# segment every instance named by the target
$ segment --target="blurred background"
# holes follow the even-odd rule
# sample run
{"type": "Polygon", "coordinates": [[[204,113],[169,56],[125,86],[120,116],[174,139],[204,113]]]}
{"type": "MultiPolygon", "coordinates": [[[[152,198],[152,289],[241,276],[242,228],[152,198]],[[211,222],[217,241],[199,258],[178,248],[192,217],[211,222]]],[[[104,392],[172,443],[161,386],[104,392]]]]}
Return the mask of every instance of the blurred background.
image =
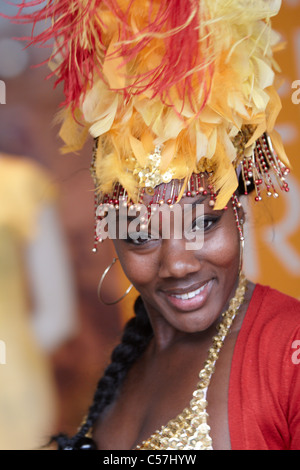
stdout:
{"type": "MultiPolygon", "coordinates": [[[[114,346],[118,343],[123,325],[131,315],[136,292],[131,292],[121,304],[108,307],[101,304],[97,297],[97,286],[104,270],[111,262],[115,252],[109,240],[93,254],[94,215],[93,186],[89,171],[92,149],[91,140],[79,154],[61,155],[58,129],[53,123],[53,118],[64,98],[59,87],[53,90],[54,79],[47,80],[48,66],[37,66],[49,56],[49,49],[25,48],[23,43],[13,38],[30,35],[30,27],[10,24],[8,20],[0,17],[0,342],[0,449],[23,449],[38,448],[57,430],[71,433],[75,431],[92,399],[93,391],[114,346]]],[[[299,132],[300,110],[300,92],[296,97],[293,85],[300,77],[300,0],[285,0],[280,15],[274,21],[274,26],[287,42],[286,50],[277,54],[284,82],[280,90],[283,106],[277,128],[283,138],[292,167],[289,183],[291,190],[277,200],[260,203],[253,212],[253,203],[247,203],[248,222],[245,266],[247,275],[255,282],[269,285],[300,299],[300,136],[299,132]]],[[[110,273],[105,286],[107,296],[115,299],[122,295],[129,286],[117,263],[110,273]]],[[[1,1],[0,12],[8,15],[16,13],[16,9],[1,1]]]]}

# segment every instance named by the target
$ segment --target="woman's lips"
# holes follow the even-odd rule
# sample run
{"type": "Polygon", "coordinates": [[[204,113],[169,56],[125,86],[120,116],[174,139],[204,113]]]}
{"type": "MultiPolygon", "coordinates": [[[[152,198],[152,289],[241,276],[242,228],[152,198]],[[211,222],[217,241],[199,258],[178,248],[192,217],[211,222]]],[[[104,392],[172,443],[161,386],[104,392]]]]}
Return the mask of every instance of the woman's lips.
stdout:
{"type": "Polygon", "coordinates": [[[201,308],[206,302],[210,294],[212,288],[213,282],[213,278],[204,284],[199,288],[187,291],[181,294],[177,293],[170,293],[165,292],[168,302],[172,304],[176,309],[187,312],[196,310],[201,308]]]}

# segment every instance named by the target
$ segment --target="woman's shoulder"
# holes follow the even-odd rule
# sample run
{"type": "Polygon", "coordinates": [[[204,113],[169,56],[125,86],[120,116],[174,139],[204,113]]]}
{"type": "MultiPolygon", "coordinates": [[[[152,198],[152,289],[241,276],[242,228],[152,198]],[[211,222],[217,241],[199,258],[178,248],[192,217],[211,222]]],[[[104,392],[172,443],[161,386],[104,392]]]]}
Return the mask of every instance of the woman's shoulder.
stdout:
{"type": "Polygon", "coordinates": [[[265,333],[269,332],[277,337],[281,336],[285,333],[289,335],[296,331],[300,332],[300,301],[297,299],[289,295],[267,285],[256,284],[249,305],[246,317],[247,317],[246,326],[259,330],[261,333],[265,333]]]}
{"type": "Polygon", "coordinates": [[[288,313],[291,308],[293,314],[296,310],[300,314],[300,300],[267,285],[256,284],[253,293],[252,299],[256,304],[260,304],[264,308],[276,314],[283,311],[288,313]]]}
{"type": "Polygon", "coordinates": [[[280,363],[285,367],[286,374],[295,373],[291,359],[294,349],[295,341],[300,341],[300,301],[269,286],[256,284],[238,337],[235,352],[235,359],[244,364],[256,364],[254,371],[262,370],[267,376],[274,373],[276,377],[280,371],[280,363]]]}
{"type": "Polygon", "coordinates": [[[300,301],[269,286],[256,284],[238,337],[232,362],[229,395],[229,407],[231,414],[231,436],[233,448],[240,448],[241,442],[247,443],[251,439],[256,448],[281,449],[290,446],[290,435],[298,436],[296,428],[298,424],[300,383],[299,364],[300,318],[300,301]],[[291,424],[286,420],[291,417],[293,421],[291,424]]]}

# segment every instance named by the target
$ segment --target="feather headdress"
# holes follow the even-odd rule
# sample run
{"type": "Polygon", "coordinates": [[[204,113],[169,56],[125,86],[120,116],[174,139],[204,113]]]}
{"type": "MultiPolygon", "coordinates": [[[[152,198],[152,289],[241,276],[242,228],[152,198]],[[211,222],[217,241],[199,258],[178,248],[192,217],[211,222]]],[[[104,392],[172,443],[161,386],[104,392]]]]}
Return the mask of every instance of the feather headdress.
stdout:
{"type": "Polygon", "coordinates": [[[279,35],[271,28],[271,18],[279,12],[281,0],[48,0],[44,6],[33,13],[26,13],[26,7],[41,6],[45,1],[34,0],[22,3],[15,21],[35,23],[51,18],[51,26],[30,40],[35,44],[44,44],[52,38],[54,49],[49,62],[53,72],[64,85],[65,99],[60,115],[62,122],[60,134],[65,143],[63,152],[80,150],[89,134],[98,140],[94,163],[94,170],[99,193],[112,193],[114,186],[120,182],[132,199],[136,199],[140,189],[176,179],[186,180],[194,173],[212,170],[217,198],[216,208],[223,208],[238,186],[236,169],[245,155],[252,155],[258,139],[267,132],[270,138],[269,144],[277,153],[284,164],[288,163],[280,138],[273,128],[281,105],[276,89],[275,73],[279,70],[272,54],[279,44],[279,35]]]}

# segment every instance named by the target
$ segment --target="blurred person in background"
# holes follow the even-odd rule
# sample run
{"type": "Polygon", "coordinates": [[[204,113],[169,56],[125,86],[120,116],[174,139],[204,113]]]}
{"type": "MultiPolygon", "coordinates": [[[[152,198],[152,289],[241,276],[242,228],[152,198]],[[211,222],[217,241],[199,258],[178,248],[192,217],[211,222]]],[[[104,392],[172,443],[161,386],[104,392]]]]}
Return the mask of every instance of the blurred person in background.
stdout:
{"type": "Polygon", "coordinates": [[[49,358],[51,354],[77,331],[75,299],[73,281],[64,236],[57,209],[58,190],[49,173],[39,165],[28,158],[0,153],[0,338],[5,348],[5,359],[0,366],[0,450],[38,449],[56,428],[59,416],[59,405],[53,369],[49,358]]]}

